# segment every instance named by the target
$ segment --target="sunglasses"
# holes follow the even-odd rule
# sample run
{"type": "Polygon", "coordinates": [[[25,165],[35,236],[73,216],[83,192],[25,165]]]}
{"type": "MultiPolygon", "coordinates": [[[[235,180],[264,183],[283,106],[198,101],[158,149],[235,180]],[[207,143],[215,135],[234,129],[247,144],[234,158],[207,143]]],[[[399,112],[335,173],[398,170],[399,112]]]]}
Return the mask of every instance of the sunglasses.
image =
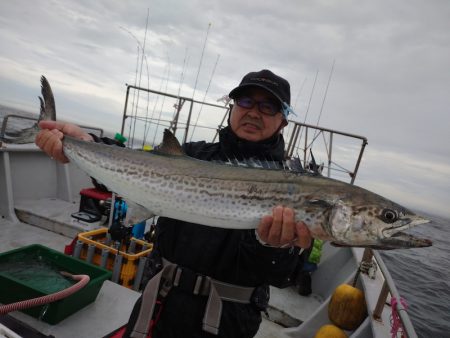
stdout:
{"type": "Polygon", "coordinates": [[[239,107],[248,109],[252,109],[255,105],[255,103],[258,107],[259,112],[260,112],[266,115],[273,116],[274,116],[281,111],[281,109],[280,105],[274,102],[270,101],[257,101],[250,97],[247,97],[243,96],[238,98],[237,99],[236,97],[235,102],[239,107]]]}

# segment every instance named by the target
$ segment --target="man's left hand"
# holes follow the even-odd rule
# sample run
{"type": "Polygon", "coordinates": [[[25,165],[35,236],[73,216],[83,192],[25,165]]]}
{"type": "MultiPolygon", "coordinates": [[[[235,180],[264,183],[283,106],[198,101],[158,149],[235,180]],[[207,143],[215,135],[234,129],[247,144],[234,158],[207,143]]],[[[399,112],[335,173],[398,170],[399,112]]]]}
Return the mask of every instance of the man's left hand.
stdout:
{"type": "Polygon", "coordinates": [[[311,244],[312,239],[308,227],[302,222],[295,222],[295,213],[293,209],[281,206],[276,206],[273,210],[272,215],[267,215],[262,218],[261,221],[256,230],[260,240],[273,247],[286,247],[297,246],[303,248],[308,248],[311,244]]]}

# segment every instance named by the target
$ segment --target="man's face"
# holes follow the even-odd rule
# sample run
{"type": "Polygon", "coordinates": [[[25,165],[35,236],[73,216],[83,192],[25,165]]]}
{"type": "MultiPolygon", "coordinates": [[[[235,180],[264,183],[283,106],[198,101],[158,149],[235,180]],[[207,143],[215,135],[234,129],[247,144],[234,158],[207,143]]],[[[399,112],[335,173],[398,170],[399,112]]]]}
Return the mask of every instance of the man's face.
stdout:
{"type": "Polygon", "coordinates": [[[277,132],[284,123],[284,118],[281,112],[281,108],[276,98],[269,92],[261,88],[253,87],[242,92],[235,100],[230,119],[230,126],[234,133],[239,137],[246,140],[256,142],[264,140],[269,138],[277,132]],[[274,103],[279,109],[278,113],[272,116],[260,112],[258,105],[259,102],[267,102],[274,103]],[[238,105],[236,102],[240,97],[246,97],[251,98],[255,103],[252,108],[244,108],[238,105]]]}

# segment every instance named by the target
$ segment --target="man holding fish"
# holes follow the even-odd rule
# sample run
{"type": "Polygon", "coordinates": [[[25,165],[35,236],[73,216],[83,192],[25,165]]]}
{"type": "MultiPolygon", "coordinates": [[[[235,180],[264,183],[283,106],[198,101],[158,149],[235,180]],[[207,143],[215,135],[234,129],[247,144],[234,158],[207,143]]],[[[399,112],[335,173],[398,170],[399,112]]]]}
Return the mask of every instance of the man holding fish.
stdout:
{"type": "MultiPolygon", "coordinates": [[[[146,281],[161,278],[171,286],[163,293],[161,283],[155,281],[151,291],[148,283],[142,298],[135,307],[124,336],[145,337],[150,334],[153,338],[162,337],[254,337],[261,323],[261,311],[265,310],[269,296],[268,284],[282,287],[291,283],[289,279],[297,264],[299,249],[309,247],[311,239],[308,229],[303,222],[296,222],[293,209],[280,205],[273,208],[272,214],[263,216],[256,230],[250,229],[241,230],[217,228],[163,217],[158,219],[156,241],[153,253],[148,261],[146,281]],[[156,298],[145,306],[146,298],[156,298]]],[[[183,150],[188,156],[209,161],[220,161],[254,159],[263,161],[270,160],[281,162],[284,158],[284,142],[281,131],[287,124],[287,118],[290,111],[290,86],[286,80],[268,70],[263,70],[245,75],[239,86],[232,90],[229,95],[234,102],[228,122],[228,126],[220,131],[220,141],[216,143],[196,142],[183,145],[183,150]]],[[[63,151],[62,140],[65,134],[86,141],[102,142],[73,124],[51,121],[40,121],[41,130],[36,138],[36,144],[51,157],[63,163],[69,162],[63,151]]]]}

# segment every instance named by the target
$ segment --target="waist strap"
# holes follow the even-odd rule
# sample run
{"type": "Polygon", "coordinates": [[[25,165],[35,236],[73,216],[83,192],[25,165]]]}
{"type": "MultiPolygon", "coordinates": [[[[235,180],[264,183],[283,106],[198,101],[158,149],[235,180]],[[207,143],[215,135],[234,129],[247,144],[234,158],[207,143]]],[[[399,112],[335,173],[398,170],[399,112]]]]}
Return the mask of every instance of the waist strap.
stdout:
{"type": "Polygon", "coordinates": [[[208,276],[200,275],[195,273],[188,269],[180,267],[163,258],[163,269],[148,282],[142,294],[142,302],[138,317],[130,337],[135,338],[146,338],[150,329],[150,322],[152,318],[156,300],[159,294],[164,298],[172,287],[178,287],[191,292],[196,295],[208,296],[207,302],[202,324],[203,330],[212,334],[218,335],[222,308],[222,300],[247,304],[251,302],[252,295],[255,288],[239,286],[215,280],[208,276]]]}

